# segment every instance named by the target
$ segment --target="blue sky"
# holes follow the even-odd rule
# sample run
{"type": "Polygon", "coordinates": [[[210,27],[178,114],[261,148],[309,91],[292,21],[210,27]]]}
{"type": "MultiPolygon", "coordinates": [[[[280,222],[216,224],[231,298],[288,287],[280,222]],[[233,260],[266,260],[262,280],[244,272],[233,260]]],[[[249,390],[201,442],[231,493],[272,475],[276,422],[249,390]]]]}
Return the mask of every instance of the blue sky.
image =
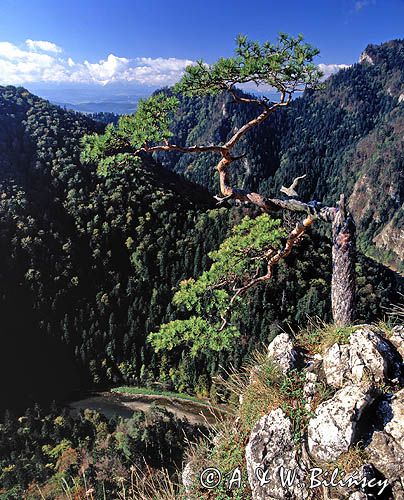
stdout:
{"type": "Polygon", "coordinates": [[[50,86],[60,84],[73,86],[79,84],[101,86],[112,83],[157,87],[174,82],[180,75],[185,65],[200,58],[212,63],[218,56],[232,55],[236,34],[243,33],[259,41],[273,40],[279,31],[295,34],[303,33],[307,41],[320,48],[321,54],[317,62],[328,66],[330,73],[342,65],[348,65],[357,61],[359,55],[368,43],[378,43],[403,36],[404,0],[304,0],[287,2],[267,0],[187,0],[0,0],[0,84],[22,84],[28,87],[37,83],[50,86]]]}

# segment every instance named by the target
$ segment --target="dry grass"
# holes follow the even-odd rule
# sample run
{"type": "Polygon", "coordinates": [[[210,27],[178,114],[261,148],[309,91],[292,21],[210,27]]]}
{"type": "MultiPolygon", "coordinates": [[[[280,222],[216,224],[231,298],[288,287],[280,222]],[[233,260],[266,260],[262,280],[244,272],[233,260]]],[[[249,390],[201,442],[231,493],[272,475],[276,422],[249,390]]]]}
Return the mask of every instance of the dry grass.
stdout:
{"type": "Polygon", "coordinates": [[[250,498],[250,490],[248,484],[242,488],[232,491],[227,491],[226,480],[226,475],[233,472],[238,467],[241,471],[242,477],[246,479],[247,475],[245,456],[245,447],[248,441],[249,434],[242,431],[239,425],[239,420],[233,415],[222,415],[210,429],[209,434],[197,442],[189,445],[185,463],[190,464],[194,475],[194,481],[192,489],[187,498],[194,500],[207,499],[238,499],[242,500],[250,498]],[[220,485],[213,490],[209,490],[202,488],[199,481],[200,474],[205,468],[214,467],[220,470],[222,474],[222,481],[220,485]]]}
{"type": "Polygon", "coordinates": [[[293,436],[296,443],[300,441],[310,415],[305,406],[306,402],[303,392],[303,388],[305,380],[305,372],[296,369],[290,371],[287,375],[283,374],[280,368],[267,356],[267,349],[263,348],[252,355],[248,363],[238,372],[234,370],[228,372],[226,381],[222,379],[217,382],[225,387],[228,393],[235,394],[240,402],[237,410],[240,432],[249,434],[257,421],[263,416],[278,408],[282,409],[292,422],[293,428],[293,436]]]}
{"type": "Polygon", "coordinates": [[[154,469],[148,466],[144,469],[140,469],[136,467],[131,467],[131,473],[130,480],[126,482],[122,479],[122,489],[118,497],[121,500],[180,500],[186,498],[182,495],[180,485],[174,481],[167,470],[154,469]]]}
{"type": "Polygon", "coordinates": [[[281,404],[283,400],[276,388],[282,379],[282,373],[278,367],[268,359],[265,348],[254,352],[240,370],[236,370],[232,367],[226,371],[226,378],[219,376],[216,380],[217,385],[223,388],[229,399],[233,403],[236,415],[239,417],[240,421],[239,427],[242,432],[250,432],[254,424],[258,421],[260,417],[266,414],[273,409],[278,408],[281,404]]]}
{"type": "Polygon", "coordinates": [[[344,344],[348,344],[350,336],[357,327],[356,326],[338,327],[334,325],[325,323],[325,322],[318,318],[309,318],[306,328],[300,330],[296,336],[296,342],[299,347],[307,351],[311,354],[322,354],[335,343],[344,344]]]}
{"type": "Polygon", "coordinates": [[[369,458],[366,452],[360,444],[358,444],[349,448],[347,452],[341,454],[336,461],[327,463],[323,463],[321,464],[324,470],[327,470],[331,472],[335,469],[338,468],[342,476],[345,476],[358,470],[363,464],[368,462],[369,458]]]}
{"type": "Polygon", "coordinates": [[[394,320],[398,323],[403,323],[404,321],[404,294],[400,293],[399,293],[401,300],[400,302],[396,304],[392,304],[387,310],[387,314],[394,320]]]}

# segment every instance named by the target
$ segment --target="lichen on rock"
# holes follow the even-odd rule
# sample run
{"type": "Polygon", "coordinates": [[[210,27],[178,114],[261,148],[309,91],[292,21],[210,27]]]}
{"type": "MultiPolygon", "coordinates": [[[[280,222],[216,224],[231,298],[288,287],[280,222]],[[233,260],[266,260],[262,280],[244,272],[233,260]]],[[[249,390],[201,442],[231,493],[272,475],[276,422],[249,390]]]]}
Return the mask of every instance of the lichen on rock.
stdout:
{"type": "Polygon", "coordinates": [[[315,412],[314,417],[309,421],[308,428],[308,448],[313,457],[318,460],[329,461],[337,460],[340,455],[348,450],[351,445],[355,443],[357,424],[365,409],[374,401],[375,395],[374,391],[370,388],[365,390],[355,384],[350,384],[339,390],[330,400],[326,401],[319,406],[315,412]]]}

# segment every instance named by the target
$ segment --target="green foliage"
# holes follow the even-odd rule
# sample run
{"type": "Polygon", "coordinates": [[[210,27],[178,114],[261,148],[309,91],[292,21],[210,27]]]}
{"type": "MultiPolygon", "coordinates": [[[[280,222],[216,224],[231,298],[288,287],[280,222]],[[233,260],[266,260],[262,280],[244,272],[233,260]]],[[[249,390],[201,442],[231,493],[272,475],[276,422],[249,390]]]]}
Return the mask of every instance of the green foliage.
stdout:
{"type": "Polygon", "coordinates": [[[184,76],[176,86],[175,90],[188,96],[194,96],[213,95],[225,90],[229,90],[238,84],[253,82],[257,85],[264,84],[271,86],[280,92],[293,92],[297,89],[307,87],[315,87],[318,83],[321,73],[313,62],[314,57],[320,53],[317,49],[303,42],[303,36],[292,37],[281,32],[276,43],[266,42],[262,44],[250,40],[245,36],[240,35],[237,39],[236,56],[227,58],[221,58],[214,64],[208,65],[201,61],[187,67],[184,76]]]}
{"type": "Polygon", "coordinates": [[[140,164],[140,160],[129,153],[124,153],[120,152],[121,148],[125,146],[122,139],[116,132],[116,130],[112,124],[107,126],[106,132],[102,135],[95,134],[84,136],[81,141],[82,147],[81,161],[84,163],[92,163],[97,165],[97,170],[100,175],[106,175],[115,168],[121,168],[126,167],[131,164],[140,164]]]}
{"type": "MultiPolygon", "coordinates": [[[[272,86],[284,95],[306,88],[315,88],[322,74],[312,61],[319,51],[311,46],[304,43],[301,35],[294,37],[281,33],[276,44],[252,42],[245,36],[238,36],[235,57],[221,58],[214,64],[210,66],[201,61],[187,67],[184,75],[174,88],[175,93],[191,96],[200,96],[214,94],[224,90],[234,91],[234,85],[252,82],[272,86]]],[[[122,168],[132,155],[157,145],[165,145],[173,134],[171,128],[171,121],[179,105],[179,98],[166,92],[157,92],[148,99],[139,101],[136,112],[132,115],[123,115],[116,126],[111,123],[107,125],[104,134],[93,134],[82,139],[82,153],[81,158],[83,162],[97,164],[100,173],[105,175],[111,167],[118,165],[122,168]]]]}
{"type": "Polygon", "coordinates": [[[162,325],[158,331],[149,335],[148,339],[156,351],[165,350],[172,350],[183,344],[189,347],[192,357],[202,352],[227,350],[231,349],[234,338],[240,335],[238,329],[232,325],[222,327],[223,319],[228,311],[232,290],[236,286],[242,286],[253,278],[265,260],[269,252],[277,250],[280,246],[282,237],[286,236],[285,230],[280,227],[281,221],[277,219],[273,219],[265,213],[253,219],[247,216],[238,225],[233,228],[230,236],[222,243],[217,251],[210,252],[209,256],[212,261],[210,268],[197,279],[191,278],[182,282],[173,299],[173,303],[178,307],[182,307],[189,312],[195,312],[197,316],[193,315],[188,319],[176,320],[162,325]]]}
{"type": "Polygon", "coordinates": [[[280,249],[282,240],[287,234],[286,230],[282,228],[280,219],[274,219],[267,214],[262,214],[255,218],[245,217],[240,224],[233,228],[231,236],[224,241],[220,246],[218,251],[213,251],[209,255],[213,262],[211,268],[200,278],[204,281],[207,280],[207,285],[214,286],[223,281],[241,283],[250,280],[257,270],[257,266],[266,259],[267,253],[280,249]]]}
{"type": "Polygon", "coordinates": [[[182,465],[187,440],[195,439],[205,429],[191,425],[184,419],[176,419],[174,415],[162,408],[152,407],[147,413],[135,412],[131,418],[125,419],[117,418],[108,420],[102,415],[88,409],[73,417],[68,410],[55,407],[45,410],[37,407],[26,410],[25,415],[18,418],[8,416],[0,425],[0,496],[11,499],[30,498],[37,498],[39,487],[42,494],[39,498],[54,498],[56,490],[60,495],[63,484],[72,483],[87,489],[93,488],[94,498],[103,498],[103,494],[110,498],[118,498],[122,479],[127,482],[131,476],[131,469],[135,466],[140,472],[152,467],[155,471],[163,468],[171,474],[182,465]]]}
{"type": "Polygon", "coordinates": [[[171,115],[177,110],[179,102],[175,96],[168,96],[163,93],[158,93],[145,100],[140,100],[135,114],[122,116],[119,121],[118,126],[118,131],[128,138],[130,145],[137,149],[147,145],[163,142],[171,137],[172,133],[169,128],[171,115]]]}
{"type": "Polygon", "coordinates": [[[283,398],[283,401],[281,406],[286,415],[291,419],[292,425],[292,435],[293,439],[297,444],[302,442],[304,432],[308,424],[308,420],[312,417],[312,412],[306,408],[307,401],[304,392],[304,387],[306,380],[306,373],[301,370],[293,369],[286,374],[279,385],[279,391],[283,398]]]}
{"type": "Polygon", "coordinates": [[[82,150],[81,161],[88,164],[97,164],[100,175],[105,175],[114,167],[123,168],[132,162],[139,164],[139,159],[133,155],[138,149],[168,140],[172,134],[169,129],[170,117],[178,105],[178,99],[173,96],[168,96],[163,93],[158,93],[145,100],[140,100],[135,115],[124,115],[119,118],[117,125],[111,123],[107,125],[103,134],[92,134],[84,136],[81,141],[82,150]]]}
{"type": "Polygon", "coordinates": [[[190,348],[190,353],[194,357],[198,354],[213,351],[229,350],[233,346],[232,342],[235,337],[239,336],[239,333],[235,327],[231,326],[225,328],[219,331],[220,324],[216,323],[212,325],[206,320],[199,317],[194,316],[185,320],[176,320],[166,324],[161,325],[159,332],[149,334],[148,339],[156,351],[165,350],[169,351],[181,345],[184,345],[190,348]]]}
{"type": "Polygon", "coordinates": [[[206,402],[190,395],[176,392],[166,391],[140,387],[129,387],[125,386],[123,387],[119,387],[111,389],[112,392],[115,392],[131,394],[152,395],[169,397],[170,398],[174,398],[183,399],[201,404],[207,404],[206,402]]]}
{"type": "MultiPolygon", "coordinates": [[[[142,364],[148,367],[147,379],[154,380],[160,364],[145,340],[146,334],[174,317],[169,305],[172,288],[188,276],[201,274],[207,264],[206,253],[218,246],[230,216],[224,209],[207,211],[212,204],[205,190],[196,188],[150,161],[126,163],[126,168],[112,169],[107,177],[98,177],[93,164],[83,167],[79,160],[79,140],[87,133],[99,130],[99,125],[78,114],[60,109],[20,89],[0,87],[0,187],[0,231],[1,235],[0,258],[0,310],[4,335],[0,358],[5,395],[0,404],[3,408],[32,403],[34,399],[62,398],[73,388],[99,384],[139,384],[142,364]],[[30,375],[8,378],[12,363],[17,357],[30,375]]],[[[190,378],[189,388],[194,386],[199,375],[190,378]]]]}

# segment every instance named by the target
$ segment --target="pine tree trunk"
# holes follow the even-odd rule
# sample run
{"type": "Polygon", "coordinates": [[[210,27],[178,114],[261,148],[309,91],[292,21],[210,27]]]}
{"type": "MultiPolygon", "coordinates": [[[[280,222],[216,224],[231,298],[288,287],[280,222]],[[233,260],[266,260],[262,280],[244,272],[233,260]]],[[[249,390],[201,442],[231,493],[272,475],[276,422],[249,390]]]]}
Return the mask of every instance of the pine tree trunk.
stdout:
{"type": "Polygon", "coordinates": [[[336,213],[332,223],[333,242],[332,255],[333,264],[331,289],[332,309],[334,323],[338,326],[345,326],[353,323],[355,312],[355,293],[356,289],[355,278],[355,261],[356,255],[355,224],[351,215],[346,211],[344,194],[340,196],[339,209],[336,213]]]}

